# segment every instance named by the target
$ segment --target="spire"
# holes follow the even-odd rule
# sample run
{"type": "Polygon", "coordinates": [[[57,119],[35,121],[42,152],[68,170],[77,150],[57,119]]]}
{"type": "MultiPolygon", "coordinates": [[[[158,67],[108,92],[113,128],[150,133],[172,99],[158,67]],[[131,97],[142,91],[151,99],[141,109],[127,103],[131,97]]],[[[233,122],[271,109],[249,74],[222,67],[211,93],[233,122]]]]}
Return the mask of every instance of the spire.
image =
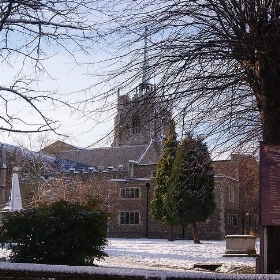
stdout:
{"type": "Polygon", "coordinates": [[[148,58],[148,42],[147,44],[148,30],[146,25],[144,35],[144,58],[142,72],[142,81],[139,87],[140,89],[140,95],[144,94],[152,89],[152,85],[150,82],[151,75],[149,63],[148,58]]]}
{"type": "Polygon", "coordinates": [[[150,84],[150,76],[148,60],[148,51],[147,34],[147,26],[145,27],[144,38],[144,56],[143,69],[142,84],[145,85],[150,84]]]}

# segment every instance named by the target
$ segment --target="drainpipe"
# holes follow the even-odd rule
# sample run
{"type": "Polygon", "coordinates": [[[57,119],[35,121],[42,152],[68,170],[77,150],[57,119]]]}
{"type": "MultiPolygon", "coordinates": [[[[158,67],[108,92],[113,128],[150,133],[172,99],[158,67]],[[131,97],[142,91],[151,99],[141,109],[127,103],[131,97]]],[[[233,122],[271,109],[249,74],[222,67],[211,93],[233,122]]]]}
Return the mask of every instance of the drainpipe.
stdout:
{"type": "Polygon", "coordinates": [[[146,182],[146,226],[145,237],[148,238],[148,227],[149,211],[149,193],[150,183],[148,182],[146,182]]]}

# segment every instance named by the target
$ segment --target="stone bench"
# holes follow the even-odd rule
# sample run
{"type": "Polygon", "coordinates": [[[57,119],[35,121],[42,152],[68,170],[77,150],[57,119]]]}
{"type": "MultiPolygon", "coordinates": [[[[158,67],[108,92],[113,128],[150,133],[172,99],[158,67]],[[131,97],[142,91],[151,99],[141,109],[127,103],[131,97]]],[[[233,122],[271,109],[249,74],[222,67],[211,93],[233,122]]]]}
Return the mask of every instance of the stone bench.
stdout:
{"type": "Polygon", "coordinates": [[[256,254],[255,243],[256,237],[251,235],[227,235],[226,237],[225,235],[226,243],[226,251],[224,256],[248,256],[253,257],[257,256],[256,254]]]}

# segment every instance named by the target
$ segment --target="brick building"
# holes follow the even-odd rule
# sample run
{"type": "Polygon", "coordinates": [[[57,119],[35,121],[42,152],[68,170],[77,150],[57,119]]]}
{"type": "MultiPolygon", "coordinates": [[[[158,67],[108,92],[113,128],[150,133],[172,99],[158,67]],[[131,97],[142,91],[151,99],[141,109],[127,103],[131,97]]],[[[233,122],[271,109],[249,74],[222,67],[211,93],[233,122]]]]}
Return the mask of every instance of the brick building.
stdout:
{"type": "MultiPolygon", "coordinates": [[[[113,215],[109,222],[108,233],[109,237],[120,237],[131,238],[136,237],[167,238],[168,230],[167,226],[152,220],[150,213],[150,202],[152,198],[155,185],[154,181],[156,174],[157,162],[159,158],[162,142],[153,142],[147,145],[123,146],[64,152],[60,154],[61,158],[75,160],[89,166],[81,168],[68,166],[65,170],[67,176],[71,178],[79,178],[83,175],[85,181],[91,181],[95,184],[97,178],[103,182],[92,194],[97,195],[102,193],[108,210],[113,215]],[[90,164],[90,160],[98,162],[99,164],[90,164]]],[[[198,224],[201,239],[223,239],[226,234],[256,234],[258,229],[258,166],[256,160],[250,156],[240,155],[233,155],[230,160],[214,161],[213,164],[215,172],[215,199],[217,207],[214,213],[203,223],[198,224]]],[[[184,238],[191,239],[192,233],[190,227],[184,228],[178,226],[174,228],[174,237],[178,239],[184,238]]]]}

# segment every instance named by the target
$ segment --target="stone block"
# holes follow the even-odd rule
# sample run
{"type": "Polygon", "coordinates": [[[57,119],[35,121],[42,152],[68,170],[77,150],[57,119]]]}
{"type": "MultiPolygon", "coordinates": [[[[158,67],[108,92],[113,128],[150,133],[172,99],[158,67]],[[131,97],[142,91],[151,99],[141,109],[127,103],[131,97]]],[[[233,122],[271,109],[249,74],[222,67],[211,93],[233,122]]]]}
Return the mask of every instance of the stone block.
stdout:
{"type": "Polygon", "coordinates": [[[228,235],[225,237],[226,241],[226,249],[225,256],[234,255],[232,256],[241,255],[247,256],[245,255],[251,256],[256,255],[255,243],[256,237],[251,235],[228,235]]]}

